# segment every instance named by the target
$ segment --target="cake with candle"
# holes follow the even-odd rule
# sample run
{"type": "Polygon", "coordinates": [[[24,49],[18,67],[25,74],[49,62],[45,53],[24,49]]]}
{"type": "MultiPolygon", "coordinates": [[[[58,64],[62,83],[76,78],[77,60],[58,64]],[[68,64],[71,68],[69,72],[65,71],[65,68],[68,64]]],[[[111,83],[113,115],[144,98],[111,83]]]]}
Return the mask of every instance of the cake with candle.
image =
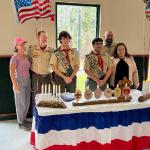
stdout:
{"type": "Polygon", "coordinates": [[[52,90],[52,94],[50,88],[49,84],[47,87],[47,85],[42,85],[41,89],[41,93],[36,95],[35,100],[37,101],[35,101],[37,106],[42,107],[58,108],[66,108],[66,106],[64,102],[62,100],[60,94],[60,86],[56,85],[51,86],[53,87],[52,90]],[[48,91],[47,92],[47,88],[48,86],[48,91]]]}
{"type": "Polygon", "coordinates": [[[66,108],[66,106],[64,102],[60,99],[58,98],[60,97],[52,96],[52,94],[48,93],[46,94],[37,94],[35,100],[36,98],[36,105],[40,107],[44,107],[57,108],[66,108]]]}

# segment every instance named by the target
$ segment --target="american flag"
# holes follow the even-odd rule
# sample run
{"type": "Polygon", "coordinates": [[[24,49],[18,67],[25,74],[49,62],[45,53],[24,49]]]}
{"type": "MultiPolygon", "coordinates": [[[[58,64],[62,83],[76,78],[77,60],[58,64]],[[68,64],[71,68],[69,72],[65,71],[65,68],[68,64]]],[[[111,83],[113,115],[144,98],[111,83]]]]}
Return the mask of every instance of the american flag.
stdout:
{"type": "Polygon", "coordinates": [[[149,21],[150,19],[150,0],[148,0],[146,5],[145,10],[146,17],[149,21]]]}
{"type": "Polygon", "coordinates": [[[24,23],[27,20],[33,18],[39,19],[40,18],[46,18],[50,17],[52,22],[53,20],[54,22],[54,14],[52,10],[51,11],[50,0],[14,0],[14,2],[16,9],[18,17],[20,23],[24,23]]]}

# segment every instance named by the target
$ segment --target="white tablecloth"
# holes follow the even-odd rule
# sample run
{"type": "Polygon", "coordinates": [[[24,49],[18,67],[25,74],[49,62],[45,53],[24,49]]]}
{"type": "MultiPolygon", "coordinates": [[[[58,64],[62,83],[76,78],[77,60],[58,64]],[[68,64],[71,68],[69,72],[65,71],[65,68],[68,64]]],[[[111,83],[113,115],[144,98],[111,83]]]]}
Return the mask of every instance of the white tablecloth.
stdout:
{"type": "MultiPolygon", "coordinates": [[[[127,110],[130,109],[145,108],[150,106],[150,100],[148,100],[144,102],[138,102],[138,98],[142,95],[141,91],[135,90],[131,90],[131,94],[132,98],[131,102],[120,103],[106,104],[92,105],[82,106],[76,107],[78,106],[72,106],[72,102],[66,102],[67,108],[68,109],[51,108],[41,107],[37,107],[38,114],[41,116],[53,115],[64,114],[76,113],[85,112],[98,112],[115,111],[127,110]]],[[[102,97],[100,99],[106,100],[106,98],[102,93],[102,97]]],[[[86,100],[83,98],[78,102],[82,102],[86,100]]],[[[109,99],[114,98],[116,97],[112,97],[109,99]]],[[[94,97],[93,100],[95,100],[94,97]]]]}

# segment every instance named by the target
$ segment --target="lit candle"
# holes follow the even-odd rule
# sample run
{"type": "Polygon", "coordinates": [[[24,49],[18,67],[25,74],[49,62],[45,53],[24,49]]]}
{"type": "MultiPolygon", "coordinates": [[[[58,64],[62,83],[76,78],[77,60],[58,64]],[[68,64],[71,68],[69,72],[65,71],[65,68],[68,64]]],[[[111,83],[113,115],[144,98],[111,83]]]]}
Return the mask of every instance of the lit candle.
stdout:
{"type": "Polygon", "coordinates": [[[48,93],[50,93],[50,84],[48,84],[48,93]]]}
{"type": "Polygon", "coordinates": [[[107,88],[109,88],[109,85],[107,83],[107,88]]]}
{"type": "Polygon", "coordinates": [[[97,85],[97,89],[99,89],[99,85],[97,85]]]}
{"type": "Polygon", "coordinates": [[[41,90],[42,95],[44,92],[44,85],[42,83],[41,90]]]}
{"type": "Polygon", "coordinates": [[[47,84],[45,84],[45,93],[47,93],[47,84]]]}

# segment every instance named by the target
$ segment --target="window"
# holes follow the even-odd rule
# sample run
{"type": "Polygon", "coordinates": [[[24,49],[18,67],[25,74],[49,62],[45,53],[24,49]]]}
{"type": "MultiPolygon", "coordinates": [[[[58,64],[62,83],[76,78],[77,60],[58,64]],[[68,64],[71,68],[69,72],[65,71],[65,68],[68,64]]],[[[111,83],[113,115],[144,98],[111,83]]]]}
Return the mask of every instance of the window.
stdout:
{"type": "MultiPolygon", "coordinates": [[[[56,18],[57,16],[56,23],[56,37],[58,37],[58,35],[61,31],[65,30],[69,32],[71,34],[72,38],[72,46],[73,48],[77,48],[80,58],[80,67],[83,67],[83,62],[85,54],[86,54],[92,49],[92,45],[91,43],[94,38],[99,36],[99,21],[100,17],[99,14],[100,10],[100,6],[98,5],[94,5],[67,3],[62,3],[58,2],[57,4],[56,2],[56,18]]],[[[57,48],[59,45],[59,41],[56,42],[57,48]]]]}

